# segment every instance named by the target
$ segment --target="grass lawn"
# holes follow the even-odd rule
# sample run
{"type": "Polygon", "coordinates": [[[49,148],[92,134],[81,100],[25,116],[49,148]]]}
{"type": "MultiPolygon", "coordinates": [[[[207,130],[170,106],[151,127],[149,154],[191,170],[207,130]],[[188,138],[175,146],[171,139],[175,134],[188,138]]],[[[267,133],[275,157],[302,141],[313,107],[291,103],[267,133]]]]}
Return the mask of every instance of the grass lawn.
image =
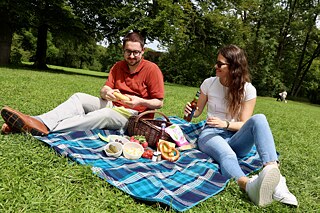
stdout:
{"type": "MultiPolygon", "coordinates": [[[[0,135],[0,212],[174,212],[167,206],[156,203],[147,203],[139,201],[121,191],[94,175],[88,167],[79,165],[63,157],[59,156],[51,149],[43,143],[28,135],[15,134],[13,135],[0,135]]],[[[287,104],[277,102],[274,98],[258,97],[255,113],[264,113],[268,119],[280,154],[281,166],[280,170],[287,178],[287,183],[291,191],[297,196],[300,206],[295,208],[275,202],[264,208],[257,207],[251,203],[245,193],[240,190],[234,181],[230,181],[226,189],[217,195],[216,195],[185,212],[319,212],[320,206],[320,167],[319,160],[320,146],[319,142],[320,134],[320,106],[306,103],[296,102],[288,100],[287,104]]],[[[75,92],[83,92],[98,96],[101,87],[105,81],[107,74],[88,71],[83,71],[79,74],[75,71],[57,71],[37,71],[26,68],[2,68],[0,70],[0,107],[7,105],[17,109],[27,114],[35,115],[43,113],[53,108],[65,100],[75,92]]],[[[181,116],[185,103],[191,101],[198,88],[195,88],[165,83],[166,92],[165,105],[160,111],[168,115],[176,115],[181,116]]],[[[204,119],[204,115],[194,121],[204,119]]],[[[0,119],[0,126],[4,121],[0,119]]]]}

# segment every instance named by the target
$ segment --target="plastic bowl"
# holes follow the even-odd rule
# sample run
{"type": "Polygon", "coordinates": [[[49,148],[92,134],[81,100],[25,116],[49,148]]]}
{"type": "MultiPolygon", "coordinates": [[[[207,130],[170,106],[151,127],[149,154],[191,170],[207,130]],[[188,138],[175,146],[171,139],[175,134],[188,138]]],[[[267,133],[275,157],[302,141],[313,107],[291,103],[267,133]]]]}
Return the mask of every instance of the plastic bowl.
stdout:
{"type": "Polygon", "coordinates": [[[139,144],[135,142],[128,142],[123,145],[123,154],[125,158],[133,160],[135,159],[139,159],[142,155],[144,151],[144,148],[139,144]]]}
{"type": "Polygon", "coordinates": [[[118,157],[122,154],[123,148],[121,143],[115,142],[111,142],[106,145],[104,150],[107,156],[112,157],[118,157]],[[113,153],[114,152],[110,152],[107,150],[111,150],[110,147],[111,146],[115,146],[115,147],[117,150],[117,152],[113,153]]]}

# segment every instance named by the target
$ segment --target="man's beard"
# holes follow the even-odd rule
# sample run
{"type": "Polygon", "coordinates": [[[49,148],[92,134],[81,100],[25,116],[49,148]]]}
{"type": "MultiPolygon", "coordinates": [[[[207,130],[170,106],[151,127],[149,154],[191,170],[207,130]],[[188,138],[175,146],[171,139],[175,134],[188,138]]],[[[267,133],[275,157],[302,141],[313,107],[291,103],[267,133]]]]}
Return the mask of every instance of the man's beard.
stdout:
{"type": "Polygon", "coordinates": [[[126,59],[126,61],[129,67],[130,66],[134,66],[138,64],[140,64],[138,63],[142,60],[141,59],[139,60],[134,60],[136,59],[132,60],[126,59]]]}

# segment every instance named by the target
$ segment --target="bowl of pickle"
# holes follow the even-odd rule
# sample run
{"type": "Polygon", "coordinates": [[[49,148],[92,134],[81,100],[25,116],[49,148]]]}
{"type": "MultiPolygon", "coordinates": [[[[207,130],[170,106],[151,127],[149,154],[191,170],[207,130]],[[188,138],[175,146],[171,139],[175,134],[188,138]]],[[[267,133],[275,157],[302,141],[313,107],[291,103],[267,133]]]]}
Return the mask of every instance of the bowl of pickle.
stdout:
{"type": "Polygon", "coordinates": [[[118,142],[111,142],[106,145],[104,150],[107,156],[112,157],[118,157],[122,154],[123,148],[122,144],[118,142]]]}

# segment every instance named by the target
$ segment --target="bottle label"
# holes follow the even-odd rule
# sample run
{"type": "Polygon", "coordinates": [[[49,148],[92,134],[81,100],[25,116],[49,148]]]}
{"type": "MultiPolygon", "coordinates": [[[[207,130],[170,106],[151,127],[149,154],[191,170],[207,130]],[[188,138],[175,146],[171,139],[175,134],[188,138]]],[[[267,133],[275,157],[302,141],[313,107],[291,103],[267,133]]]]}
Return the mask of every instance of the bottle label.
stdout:
{"type": "Polygon", "coordinates": [[[193,118],[194,114],[196,109],[195,108],[193,109],[192,110],[190,114],[190,118],[193,118]]]}

